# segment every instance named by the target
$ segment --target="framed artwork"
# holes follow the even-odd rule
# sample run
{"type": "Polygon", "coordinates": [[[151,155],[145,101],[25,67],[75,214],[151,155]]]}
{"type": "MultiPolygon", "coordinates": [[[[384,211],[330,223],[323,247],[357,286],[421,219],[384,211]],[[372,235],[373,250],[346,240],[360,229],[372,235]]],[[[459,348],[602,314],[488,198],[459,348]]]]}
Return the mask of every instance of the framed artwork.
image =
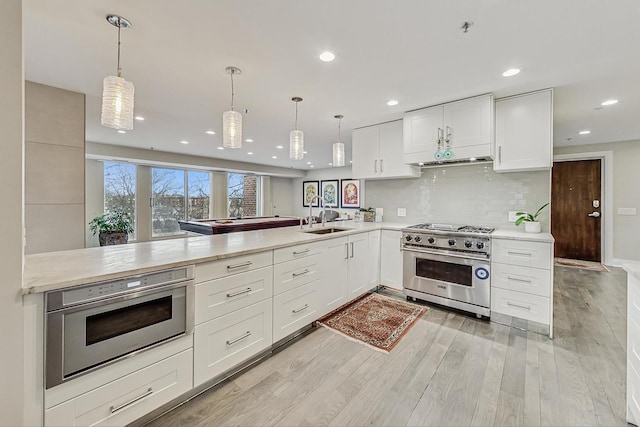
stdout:
{"type": "Polygon", "coordinates": [[[347,179],[349,180],[341,180],[341,207],[346,208],[360,208],[360,199],[361,195],[360,190],[360,180],[347,179]]]}
{"type": "Polygon", "coordinates": [[[326,204],[331,206],[333,208],[339,208],[339,198],[340,194],[339,190],[340,186],[339,184],[339,180],[321,180],[321,195],[326,202],[326,204]]]}
{"type": "Polygon", "coordinates": [[[303,181],[303,207],[309,207],[310,205],[313,207],[319,207],[320,205],[319,199],[316,199],[311,205],[311,202],[314,197],[319,195],[319,181],[303,181]]]}

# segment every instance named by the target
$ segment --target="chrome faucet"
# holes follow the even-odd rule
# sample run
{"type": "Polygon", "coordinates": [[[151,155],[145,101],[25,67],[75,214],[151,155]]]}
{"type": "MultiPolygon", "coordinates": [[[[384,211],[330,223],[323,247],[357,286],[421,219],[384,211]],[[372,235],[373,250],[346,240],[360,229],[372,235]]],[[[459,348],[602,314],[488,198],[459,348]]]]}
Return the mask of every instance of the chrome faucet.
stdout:
{"type": "MultiPolygon", "coordinates": [[[[309,226],[308,228],[312,229],[313,219],[312,211],[313,203],[317,200],[321,200],[322,202],[323,208],[323,212],[324,212],[326,202],[324,198],[318,195],[312,197],[309,203],[309,226]]],[[[325,219],[325,213],[323,213],[323,218],[322,223],[324,227],[325,219]]]]}

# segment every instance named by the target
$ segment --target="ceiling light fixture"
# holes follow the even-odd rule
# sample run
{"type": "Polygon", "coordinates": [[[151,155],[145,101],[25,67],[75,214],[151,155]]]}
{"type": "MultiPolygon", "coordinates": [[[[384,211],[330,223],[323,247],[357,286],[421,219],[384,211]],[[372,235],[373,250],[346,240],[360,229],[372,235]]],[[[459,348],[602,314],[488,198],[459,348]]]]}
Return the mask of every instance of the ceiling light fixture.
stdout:
{"type": "Polygon", "coordinates": [[[185,140],[180,141],[181,144],[189,144],[189,142],[185,140]]]}
{"type": "Polygon", "coordinates": [[[283,149],[284,147],[281,145],[279,145],[275,148],[279,149],[283,149]]]}
{"type": "Polygon", "coordinates": [[[503,72],[502,75],[505,77],[511,77],[516,75],[520,73],[521,70],[517,68],[512,68],[503,72]]]}
{"type": "Polygon", "coordinates": [[[245,142],[250,143],[254,142],[254,140],[252,139],[245,139],[245,142]]]}
{"type": "Polygon", "coordinates": [[[277,156],[272,156],[272,159],[277,159],[277,156]]]}
{"type": "Polygon", "coordinates": [[[131,23],[124,18],[116,15],[108,15],[106,18],[109,23],[118,28],[117,37],[117,76],[108,76],[104,78],[103,83],[102,108],[101,115],[101,124],[106,127],[121,130],[133,130],[134,93],[134,84],[121,77],[120,56],[120,35],[121,29],[126,29],[131,27],[131,23]]]}
{"type": "Polygon", "coordinates": [[[329,51],[324,51],[319,55],[319,59],[324,62],[330,62],[334,60],[335,58],[335,54],[329,51]]]}
{"type": "Polygon", "coordinates": [[[127,132],[124,130],[118,130],[118,133],[124,134],[127,132]]]}
{"type": "Polygon", "coordinates": [[[338,140],[333,144],[332,151],[332,162],[334,167],[340,167],[345,165],[345,148],[344,143],[342,143],[340,138],[341,128],[341,121],[344,115],[336,115],[333,117],[339,120],[338,129],[338,140]]]}
{"type": "Polygon", "coordinates": [[[398,105],[398,101],[396,100],[389,100],[386,104],[389,106],[394,106],[398,105]]]}
{"type": "Polygon", "coordinates": [[[304,148],[304,135],[302,131],[298,130],[297,124],[298,110],[298,103],[304,100],[300,97],[294,97],[290,99],[295,103],[295,119],[294,130],[290,132],[290,160],[302,160],[304,156],[303,154],[304,148]]]}
{"type": "Polygon", "coordinates": [[[218,146],[217,149],[219,150],[223,150],[226,149],[222,146],[218,146]]]}
{"type": "Polygon", "coordinates": [[[251,152],[246,153],[249,155],[253,155],[255,153],[251,152]]]}
{"type": "Polygon", "coordinates": [[[140,116],[135,116],[134,119],[138,121],[143,121],[145,120],[144,117],[140,116]]]}
{"type": "Polygon", "coordinates": [[[586,135],[591,133],[591,131],[589,130],[584,130],[579,132],[577,132],[581,135],[586,135]]]}
{"type": "Polygon", "coordinates": [[[618,101],[617,99],[610,99],[601,103],[602,106],[606,106],[613,105],[619,102],[618,101]]]}
{"type": "Polygon", "coordinates": [[[215,132],[211,130],[208,130],[204,132],[209,135],[214,135],[215,133],[215,132]]]}
{"type": "Polygon", "coordinates": [[[223,113],[223,147],[235,149],[242,147],[242,114],[234,110],[234,91],[233,78],[234,74],[239,74],[242,72],[238,67],[230,66],[225,69],[227,73],[229,73],[231,77],[231,110],[223,113]]]}

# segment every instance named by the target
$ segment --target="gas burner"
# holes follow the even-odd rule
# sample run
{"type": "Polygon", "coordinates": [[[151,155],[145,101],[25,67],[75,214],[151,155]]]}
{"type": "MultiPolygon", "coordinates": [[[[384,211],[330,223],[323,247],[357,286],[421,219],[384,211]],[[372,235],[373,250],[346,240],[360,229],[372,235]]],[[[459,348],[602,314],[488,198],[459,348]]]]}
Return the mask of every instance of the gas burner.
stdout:
{"type": "Polygon", "coordinates": [[[463,226],[457,230],[458,232],[469,233],[474,233],[489,234],[496,230],[494,229],[496,228],[488,227],[487,227],[465,226],[463,226]]]}
{"type": "Polygon", "coordinates": [[[403,229],[403,240],[402,247],[407,250],[426,250],[432,253],[459,254],[465,254],[476,257],[479,256],[488,259],[490,256],[490,234],[495,228],[464,225],[423,223],[411,226],[403,229]]]}
{"type": "Polygon", "coordinates": [[[446,232],[459,233],[470,233],[489,234],[493,232],[496,228],[488,227],[484,227],[465,225],[442,224],[428,223],[424,223],[422,224],[418,224],[407,227],[407,229],[420,230],[426,230],[446,232]]]}

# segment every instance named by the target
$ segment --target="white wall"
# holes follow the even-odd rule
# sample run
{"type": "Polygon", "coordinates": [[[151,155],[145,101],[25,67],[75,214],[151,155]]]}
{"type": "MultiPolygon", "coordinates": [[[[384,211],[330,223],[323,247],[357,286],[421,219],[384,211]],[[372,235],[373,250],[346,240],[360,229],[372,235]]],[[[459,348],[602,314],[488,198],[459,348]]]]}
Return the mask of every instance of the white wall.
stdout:
{"type": "Polygon", "coordinates": [[[91,233],[88,223],[94,218],[104,213],[104,173],[103,162],[92,160],[85,160],[85,186],[86,190],[85,203],[85,247],[94,247],[99,246],[98,236],[91,233]]]}
{"type": "Polygon", "coordinates": [[[22,46],[22,2],[18,0],[0,2],[0,81],[0,116],[1,142],[0,169],[3,183],[0,187],[0,198],[3,202],[0,230],[2,241],[0,248],[0,269],[2,273],[2,280],[0,284],[0,323],[2,330],[2,345],[0,351],[0,425],[13,426],[23,425],[24,356],[24,329],[21,296],[23,256],[23,211],[24,195],[23,191],[24,151],[24,80],[22,46]]]}
{"type": "Polygon", "coordinates": [[[615,142],[603,144],[594,144],[565,147],[558,147],[554,149],[554,155],[606,151],[613,151],[613,157],[613,258],[619,260],[640,260],[640,251],[638,247],[638,236],[640,236],[640,216],[636,215],[630,216],[617,214],[618,208],[636,208],[640,215],[640,192],[639,188],[640,178],[640,140],[635,141],[615,142]]]}
{"type": "Polygon", "coordinates": [[[271,208],[270,215],[291,216],[298,216],[294,213],[293,202],[293,190],[294,186],[293,184],[294,180],[289,178],[270,177],[270,198],[271,208]]]}
{"type": "MultiPolygon", "coordinates": [[[[304,178],[300,178],[292,179],[292,192],[293,196],[292,200],[293,204],[292,209],[293,216],[303,216],[305,217],[309,215],[309,207],[303,207],[303,181],[310,181],[335,180],[347,179],[351,179],[351,167],[332,168],[313,170],[309,170],[304,178]]],[[[364,181],[361,181],[361,207],[369,206],[362,202],[366,202],[364,181]]],[[[356,209],[334,208],[342,214],[346,212],[351,216],[356,209]]],[[[322,210],[322,208],[313,208],[312,211],[316,217],[322,210]]]]}

